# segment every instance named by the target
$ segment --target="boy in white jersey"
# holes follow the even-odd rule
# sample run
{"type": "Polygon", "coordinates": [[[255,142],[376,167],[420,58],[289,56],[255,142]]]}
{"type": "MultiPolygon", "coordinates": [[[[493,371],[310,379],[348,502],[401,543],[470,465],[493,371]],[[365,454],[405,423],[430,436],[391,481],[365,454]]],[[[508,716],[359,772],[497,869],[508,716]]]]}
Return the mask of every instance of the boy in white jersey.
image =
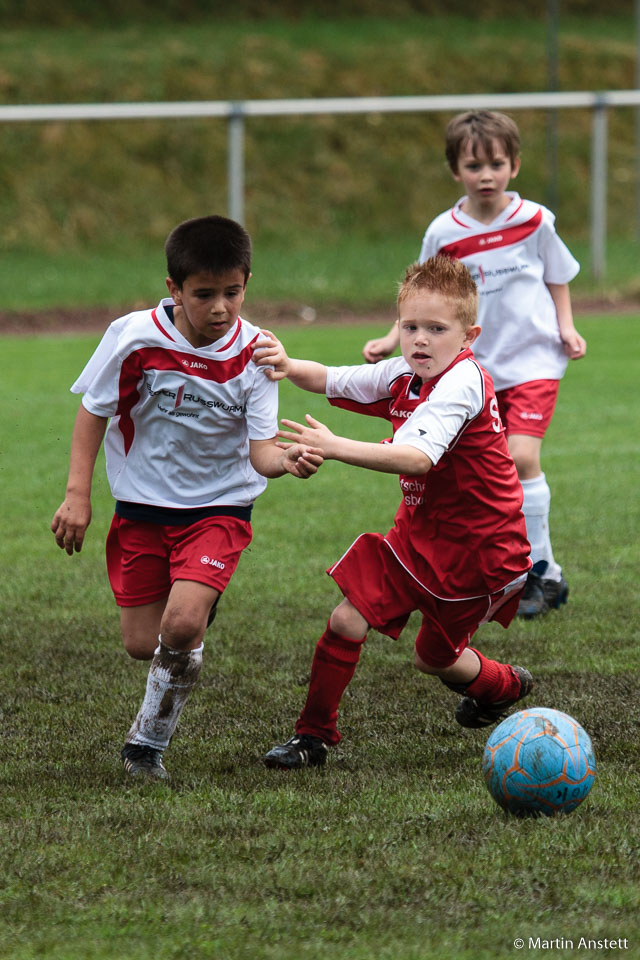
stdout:
{"type": "MultiPolygon", "coordinates": [[[[569,359],[583,358],[587,344],[574,327],[568,284],[580,267],[555,232],[553,213],[506,190],[520,168],[518,128],[511,118],[495,112],[481,111],[458,115],[447,126],[445,152],[454,179],[462,183],[467,193],[451,209],[435,218],[425,233],[419,260],[440,253],[463,261],[479,287],[480,298],[478,319],[483,333],[473,347],[474,355],[492,375],[509,445],[524,490],[523,506],[533,565],[518,613],[528,620],[566,602],[569,588],[553,555],[549,532],[550,491],[540,461],[541,441],[552,417],[559,385],[569,359]]],[[[384,338],[367,342],[362,353],[370,363],[393,352],[399,342],[395,324],[384,338]]]]}
{"type": "Polygon", "coordinates": [[[328,572],[344,594],[316,647],[307,699],[290,741],[274,748],[264,757],[267,766],[288,769],[325,763],[327,748],[340,742],[337,721],[340,699],[354,672],[370,627],[397,639],[413,610],[422,612],[422,626],[415,642],[415,664],[420,671],[437,676],[462,697],[455,715],[461,726],[477,728],[493,723],[531,690],[534,681],[527,670],[487,659],[468,644],[479,623],[496,620],[506,627],[515,614],[531,561],[521,508],[522,492],[501,424],[490,376],[479,366],[470,349],[481,329],[476,323],[478,291],[467,269],[460,262],[439,256],[408,269],[398,297],[398,324],[402,356],[371,365],[328,367],[315,362],[290,359],[275,337],[270,346],[257,345],[256,362],[273,364],[272,377],[286,376],[298,387],[326,395],[332,404],[392,422],[393,440],[381,444],[361,442],[332,434],[327,427],[307,415],[306,426],[286,420],[279,437],[321,448],[324,458],[398,475],[403,496],[392,529],[384,536],[365,532],[328,572]]]}
{"type": "Polygon", "coordinates": [[[201,669],[204,633],[243,550],[251,542],[250,508],[270,478],[290,474],[303,480],[315,473],[322,460],[321,453],[302,443],[284,451],[277,441],[277,385],[251,359],[260,330],[239,317],[251,266],[251,240],[241,225],[218,215],[187,220],[172,231],[166,243],[169,294],[154,310],[135,311],[113,322],[71,391],[85,394],[74,425],[67,492],[50,525],[58,545],[70,555],[81,549],[91,516],[90,493],[95,460],[104,437],[107,471],[116,509],[107,540],[107,564],[110,583],[120,610],[124,647],[133,658],[151,661],[145,697],[121,753],[127,774],[168,779],[162,757],[201,669]]]}

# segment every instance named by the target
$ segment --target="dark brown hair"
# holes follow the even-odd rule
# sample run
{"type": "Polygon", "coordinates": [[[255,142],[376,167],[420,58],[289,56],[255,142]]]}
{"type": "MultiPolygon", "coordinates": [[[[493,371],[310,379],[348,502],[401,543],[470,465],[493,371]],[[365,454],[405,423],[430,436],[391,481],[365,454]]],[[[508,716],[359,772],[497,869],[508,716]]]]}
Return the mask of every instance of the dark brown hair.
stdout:
{"type": "Polygon", "coordinates": [[[454,174],[458,173],[459,160],[466,143],[471,142],[474,156],[479,145],[490,160],[493,156],[494,141],[500,143],[509,157],[513,166],[519,155],[520,147],[520,137],[518,127],[510,117],[502,113],[487,111],[469,111],[453,118],[447,126],[445,136],[445,155],[450,168],[454,174]]]}
{"type": "Polygon", "coordinates": [[[251,239],[246,230],[235,221],[218,215],[210,215],[185,221],[174,228],[167,239],[165,246],[168,276],[181,288],[188,276],[198,273],[209,273],[214,275],[238,268],[243,271],[246,283],[251,271],[251,239]]]}

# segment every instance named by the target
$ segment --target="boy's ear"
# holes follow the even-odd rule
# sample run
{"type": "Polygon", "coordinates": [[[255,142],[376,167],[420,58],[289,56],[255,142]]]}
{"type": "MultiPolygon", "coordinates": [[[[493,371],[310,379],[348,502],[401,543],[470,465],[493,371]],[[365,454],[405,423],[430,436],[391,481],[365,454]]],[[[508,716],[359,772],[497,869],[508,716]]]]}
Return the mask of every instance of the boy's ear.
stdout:
{"type": "Polygon", "coordinates": [[[465,347],[471,347],[480,334],[482,328],[478,323],[467,328],[465,332],[465,337],[463,342],[465,347]]]}
{"type": "Polygon", "coordinates": [[[178,306],[181,301],[181,289],[175,282],[171,277],[167,277],[165,282],[171,297],[178,306]]]}
{"type": "Polygon", "coordinates": [[[512,179],[516,178],[519,172],[521,163],[520,157],[516,157],[516,158],[512,165],[511,178],[512,179]]]}

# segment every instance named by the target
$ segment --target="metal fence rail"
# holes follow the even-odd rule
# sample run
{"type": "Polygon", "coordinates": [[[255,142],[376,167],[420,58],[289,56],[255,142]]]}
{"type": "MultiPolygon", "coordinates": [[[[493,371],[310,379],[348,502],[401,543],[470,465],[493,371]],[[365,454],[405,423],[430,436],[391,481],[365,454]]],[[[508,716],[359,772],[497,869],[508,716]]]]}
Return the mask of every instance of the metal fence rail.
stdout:
{"type": "Polygon", "coordinates": [[[0,105],[0,123],[64,122],[132,119],[205,118],[224,118],[228,124],[228,214],[235,220],[244,221],[244,138],[246,122],[251,117],[341,114],[457,112],[471,109],[528,110],[589,109],[592,113],[591,172],[590,203],[592,270],[596,280],[604,277],[606,257],[607,203],[608,110],[617,107],[640,107],[640,90],[596,91],[472,95],[371,97],[261,100],[28,105],[0,105]]]}

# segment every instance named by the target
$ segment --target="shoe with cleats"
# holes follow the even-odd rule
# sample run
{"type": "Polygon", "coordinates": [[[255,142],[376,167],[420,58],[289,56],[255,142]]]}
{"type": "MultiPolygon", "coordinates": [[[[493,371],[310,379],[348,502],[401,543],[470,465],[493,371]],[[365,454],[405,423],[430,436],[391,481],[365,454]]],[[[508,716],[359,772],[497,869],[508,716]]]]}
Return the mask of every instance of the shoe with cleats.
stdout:
{"type": "Polygon", "coordinates": [[[271,768],[291,770],[309,766],[320,766],[325,764],[328,750],[326,743],[320,738],[306,734],[294,735],[294,736],[285,743],[274,747],[264,756],[264,762],[267,767],[271,768]]]}
{"type": "Polygon", "coordinates": [[[464,697],[460,702],[456,710],[456,720],[462,727],[477,729],[489,726],[502,719],[513,705],[528,695],[533,688],[534,682],[530,672],[525,668],[514,666],[509,668],[520,682],[520,689],[517,697],[493,703],[481,703],[471,697],[464,697]]]}
{"type": "Polygon", "coordinates": [[[547,613],[551,609],[557,609],[568,601],[569,587],[562,575],[559,581],[543,577],[548,565],[546,561],[542,560],[533,565],[529,572],[523,593],[518,607],[517,616],[526,619],[532,619],[547,613]]]}
{"type": "Polygon", "coordinates": [[[121,755],[125,772],[133,778],[148,779],[169,780],[170,776],[163,763],[163,755],[162,751],[148,746],[128,743],[122,748],[121,755]]]}

